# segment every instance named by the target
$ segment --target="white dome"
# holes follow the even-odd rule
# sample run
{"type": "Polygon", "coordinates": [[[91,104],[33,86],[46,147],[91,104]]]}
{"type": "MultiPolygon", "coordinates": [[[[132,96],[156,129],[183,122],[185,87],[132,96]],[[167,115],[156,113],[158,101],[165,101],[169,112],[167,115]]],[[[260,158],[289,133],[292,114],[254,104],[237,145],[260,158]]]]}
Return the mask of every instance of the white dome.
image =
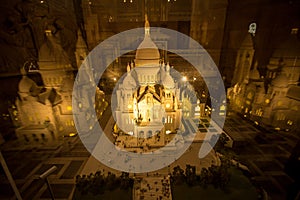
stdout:
{"type": "Polygon", "coordinates": [[[169,88],[174,88],[175,86],[174,80],[173,79],[170,75],[170,74],[167,73],[164,77],[162,81],[162,85],[165,87],[171,89],[169,88]]]}
{"type": "Polygon", "coordinates": [[[128,72],[127,76],[124,78],[123,83],[123,87],[126,89],[132,89],[136,87],[137,86],[136,82],[133,77],[132,77],[130,72],[128,72]]]}

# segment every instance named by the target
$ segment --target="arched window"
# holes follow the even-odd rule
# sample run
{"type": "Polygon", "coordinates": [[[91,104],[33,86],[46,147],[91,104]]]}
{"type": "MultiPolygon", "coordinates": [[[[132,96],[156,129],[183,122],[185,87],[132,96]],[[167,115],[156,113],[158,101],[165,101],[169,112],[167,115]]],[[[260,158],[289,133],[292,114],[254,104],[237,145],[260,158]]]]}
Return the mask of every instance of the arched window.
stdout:
{"type": "Polygon", "coordinates": [[[152,132],[153,131],[149,130],[147,136],[148,137],[152,137],[152,132]]]}
{"type": "Polygon", "coordinates": [[[144,131],[140,131],[139,134],[140,138],[143,138],[144,136],[144,131]]]}

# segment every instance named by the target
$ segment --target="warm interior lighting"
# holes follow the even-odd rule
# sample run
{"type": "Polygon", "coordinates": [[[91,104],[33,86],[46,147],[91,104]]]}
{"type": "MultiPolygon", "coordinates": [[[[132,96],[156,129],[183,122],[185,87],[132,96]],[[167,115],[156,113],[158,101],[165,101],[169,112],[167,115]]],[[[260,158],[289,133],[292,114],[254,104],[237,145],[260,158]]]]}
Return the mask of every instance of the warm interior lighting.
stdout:
{"type": "Polygon", "coordinates": [[[72,110],[72,106],[67,106],[67,110],[70,111],[72,110]]]}
{"type": "Polygon", "coordinates": [[[182,81],[187,81],[187,77],[185,76],[183,76],[182,79],[182,81]]]}
{"type": "Polygon", "coordinates": [[[128,106],[128,109],[131,109],[132,107],[132,105],[130,103],[128,106]]]}
{"type": "Polygon", "coordinates": [[[270,99],[266,99],[265,102],[267,104],[271,103],[270,102],[270,99]]]}
{"type": "Polygon", "coordinates": [[[168,130],[167,129],[166,134],[170,134],[171,132],[172,131],[168,130]]]}
{"type": "Polygon", "coordinates": [[[69,137],[73,137],[76,136],[76,133],[69,133],[69,137]]]}
{"type": "Polygon", "coordinates": [[[170,104],[168,102],[166,105],[166,108],[170,108],[170,104]]]}

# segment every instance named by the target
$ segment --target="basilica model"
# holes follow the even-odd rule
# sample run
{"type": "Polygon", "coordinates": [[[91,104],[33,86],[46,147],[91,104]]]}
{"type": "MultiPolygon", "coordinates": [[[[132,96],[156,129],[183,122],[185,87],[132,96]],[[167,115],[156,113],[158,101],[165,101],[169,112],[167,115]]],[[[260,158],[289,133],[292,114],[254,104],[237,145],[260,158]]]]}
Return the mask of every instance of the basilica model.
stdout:
{"type": "Polygon", "coordinates": [[[168,134],[176,132],[179,127],[181,116],[180,91],[178,84],[175,82],[170,73],[170,66],[161,62],[159,50],[155,44],[151,39],[149,22],[146,17],[145,28],[145,35],[143,40],[137,49],[134,63],[128,64],[126,74],[119,84],[115,92],[117,101],[116,105],[115,116],[117,126],[123,131],[131,135],[134,135],[141,138],[147,138],[159,133],[164,133],[168,134]]]}

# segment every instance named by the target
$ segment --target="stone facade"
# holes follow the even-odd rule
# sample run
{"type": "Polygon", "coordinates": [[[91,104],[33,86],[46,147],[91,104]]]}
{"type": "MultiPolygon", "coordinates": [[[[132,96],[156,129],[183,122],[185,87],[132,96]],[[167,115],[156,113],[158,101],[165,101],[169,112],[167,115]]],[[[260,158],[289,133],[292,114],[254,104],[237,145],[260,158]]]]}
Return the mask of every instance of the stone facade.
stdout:
{"type": "MultiPolygon", "coordinates": [[[[300,62],[298,58],[300,54],[299,48],[300,46],[299,40],[296,36],[296,34],[291,34],[290,38],[275,50],[268,64],[267,69],[266,77],[260,76],[256,63],[251,71],[249,71],[249,78],[246,77],[234,85],[234,87],[228,89],[228,98],[230,101],[231,108],[250,118],[256,124],[262,126],[275,128],[275,130],[284,130],[288,131],[293,130],[297,130],[299,127],[300,92],[299,82],[300,68],[300,62]]],[[[250,68],[238,69],[240,71],[249,69],[250,68]]],[[[234,74],[234,76],[238,76],[240,74],[234,74]]],[[[239,67],[246,67],[242,65],[239,67]]]]}

